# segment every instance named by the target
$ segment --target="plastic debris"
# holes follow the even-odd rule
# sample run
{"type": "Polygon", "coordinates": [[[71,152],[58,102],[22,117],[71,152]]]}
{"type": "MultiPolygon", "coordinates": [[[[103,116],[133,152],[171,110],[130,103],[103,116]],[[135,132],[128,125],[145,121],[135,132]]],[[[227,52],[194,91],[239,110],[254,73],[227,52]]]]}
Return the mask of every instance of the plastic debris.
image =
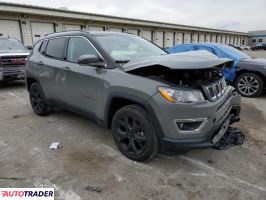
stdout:
{"type": "Polygon", "coordinates": [[[245,140],[245,136],[241,131],[240,129],[231,127],[228,127],[228,129],[224,135],[221,139],[220,141],[215,144],[214,148],[220,150],[225,150],[233,146],[237,145],[241,145],[243,144],[245,140]]]}
{"type": "Polygon", "coordinates": [[[51,144],[49,148],[53,150],[56,150],[60,148],[60,143],[59,142],[55,142],[51,144]]]}
{"type": "Polygon", "coordinates": [[[87,191],[100,193],[101,192],[102,192],[103,189],[101,187],[95,186],[88,186],[84,189],[87,191]]]}

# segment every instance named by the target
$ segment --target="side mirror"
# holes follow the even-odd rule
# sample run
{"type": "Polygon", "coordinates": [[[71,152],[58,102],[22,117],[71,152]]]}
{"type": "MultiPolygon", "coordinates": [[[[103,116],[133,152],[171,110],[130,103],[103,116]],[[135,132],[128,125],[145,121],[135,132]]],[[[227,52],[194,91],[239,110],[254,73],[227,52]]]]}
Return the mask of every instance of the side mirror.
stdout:
{"type": "Polygon", "coordinates": [[[78,64],[83,65],[87,65],[95,67],[99,67],[100,68],[104,67],[104,63],[103,63],[101,58],[98,56],[90,54],[86,55],[83,55],[78,58],[78,64]]]}
{"type": "Polygon", "coordinates": [[[28,50],[32,50],[34,48],[31,46],[26,46],[26,47],[28,50]]]}

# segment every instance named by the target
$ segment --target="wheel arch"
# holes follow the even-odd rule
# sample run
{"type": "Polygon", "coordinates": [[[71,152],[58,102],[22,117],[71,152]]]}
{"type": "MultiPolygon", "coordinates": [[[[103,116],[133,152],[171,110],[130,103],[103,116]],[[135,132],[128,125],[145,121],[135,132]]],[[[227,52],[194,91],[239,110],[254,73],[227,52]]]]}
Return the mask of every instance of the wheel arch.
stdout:
{"type": "Polygon", "coordinates": [[[114,93],[109,96],[109,97],[105,105],[104,118],[106,128],[110,128],[114,114],[121,108],[125,106],[135,104],[143,108],[150,116],[151,122],[154,128],[156,133],[159,138],[163,138],[164,134],[158,119],[151,105],[145,100],[138,97],[127,94],[119,93],[114,93]]]}
{"type": "Polygon", "coordinates": [[[25,79],[27,89],[29,90],[31,85],[35,82],[39,83],[37,79],[31,77],[27,77],[26,80],[25,79]]]}

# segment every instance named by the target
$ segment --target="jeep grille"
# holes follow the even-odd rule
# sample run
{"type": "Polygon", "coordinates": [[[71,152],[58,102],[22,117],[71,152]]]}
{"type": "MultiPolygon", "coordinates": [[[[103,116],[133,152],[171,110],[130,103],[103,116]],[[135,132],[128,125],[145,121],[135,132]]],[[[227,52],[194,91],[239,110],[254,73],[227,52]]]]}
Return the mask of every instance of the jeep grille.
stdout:
{"type": "Polygon", "coordinates": [[[210,101],[215,101],[219,99],[225,94],[227,86],[224,78],[220,80],[219,81],[212,84],[211,85],[203,86],[203,89],[205,94],[210,101]]]}

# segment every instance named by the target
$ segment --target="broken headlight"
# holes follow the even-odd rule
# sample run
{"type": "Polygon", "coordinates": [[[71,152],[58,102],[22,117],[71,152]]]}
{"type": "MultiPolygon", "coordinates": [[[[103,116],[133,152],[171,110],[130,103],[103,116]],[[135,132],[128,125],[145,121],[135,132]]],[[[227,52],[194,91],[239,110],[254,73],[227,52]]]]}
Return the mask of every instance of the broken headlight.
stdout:
{"type": "Polygon", "coordinates": [[[201,92],[202,91],[196,90],[179,90],[171,88],[165,87],[159,87],[158,89],[161,95],[167,100],[173,103],[190,103],[202,101],[204,100],[204,98],[201,92]]]}

